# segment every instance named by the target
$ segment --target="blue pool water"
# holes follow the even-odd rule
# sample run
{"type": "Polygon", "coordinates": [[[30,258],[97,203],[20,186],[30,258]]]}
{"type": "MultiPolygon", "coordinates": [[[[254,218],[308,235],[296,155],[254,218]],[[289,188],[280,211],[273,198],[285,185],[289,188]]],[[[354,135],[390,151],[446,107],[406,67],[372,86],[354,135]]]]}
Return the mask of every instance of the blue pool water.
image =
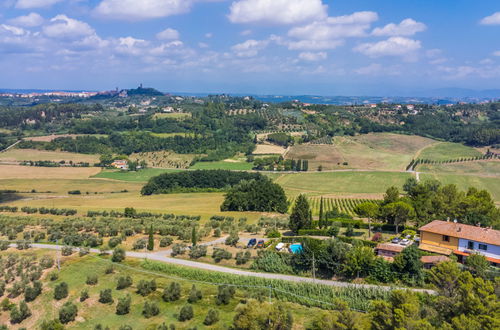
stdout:
{"type": "Polygon", "coordinates": [[[295,243],[297,244],[291,244],[290,247],[290,251],[295,254],[298,253],[300,253],[303,249],[301,244],[299,243],[295,243]]]}

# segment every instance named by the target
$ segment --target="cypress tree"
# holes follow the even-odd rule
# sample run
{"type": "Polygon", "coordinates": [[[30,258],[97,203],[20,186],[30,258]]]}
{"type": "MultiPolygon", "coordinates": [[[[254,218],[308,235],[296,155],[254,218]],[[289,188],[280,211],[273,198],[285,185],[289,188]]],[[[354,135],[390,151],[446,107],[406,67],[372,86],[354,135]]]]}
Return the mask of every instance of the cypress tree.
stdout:
{"type": "Polygon", "coordinates": [[[296,162],[296,166],[295,170],[299,172],[301,171],[302,167],[302,161],[300,159],[296,162]]]}
{"type": "Polygon", "coordinates": [[[191,237],[192,241],[192,245],[195,246],[196,246],[197,242],[197,235],[196,228],[194,225],[192,228],[192,235],[191,237]]]}
{"type": "Polygon", "coordinates": [[[310,220],[310,208],[307,199],[304,195],[299,195],[293,208],[292,212],[290,216],[290,220],[289,227],[293,232],[297,233],[299,229],[307,228],[310,220]]]}
{"type": "Polygon", "coordinates": [[[153,231],[153,227],[152,225],[150,226],[148,242],[147,247],[148,250],[151,251],[154,249],[154,240],[153,231]]]}

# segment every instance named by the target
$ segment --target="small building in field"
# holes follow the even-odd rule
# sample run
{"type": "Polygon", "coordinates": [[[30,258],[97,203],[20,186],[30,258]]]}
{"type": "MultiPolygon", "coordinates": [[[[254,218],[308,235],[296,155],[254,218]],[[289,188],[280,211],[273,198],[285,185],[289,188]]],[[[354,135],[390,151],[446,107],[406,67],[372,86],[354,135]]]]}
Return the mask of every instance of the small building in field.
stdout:
{"type": "Polygon", "coordinates": [[[479,254],[484,256],[491,263],[496,266],[500,265],[500,231],[489,228],[484,228],[477,226],[468,225],[455,222],[435,220],[419,229],[421,239],[419,248],[425,251],[432,252],[444,255],[451,255],[452,253],[458,256],[458,260],[462,262],[471,254],[479,254]]]}
{"type": "Polygon", "coordinates": [[[128,162],[125,160],[116,160],[110,165],[118,169],[127,170],[128,168],[128,162]]]}
{"type": "Polygon", "coordinates": [[[405,248],[406,247],[398,244],[388,243],[381,243],[376,246],[375,251],[377,255],[378,256],[382,257],[387,260],[392,261],[395,256],[402,252],[405,248]]]}

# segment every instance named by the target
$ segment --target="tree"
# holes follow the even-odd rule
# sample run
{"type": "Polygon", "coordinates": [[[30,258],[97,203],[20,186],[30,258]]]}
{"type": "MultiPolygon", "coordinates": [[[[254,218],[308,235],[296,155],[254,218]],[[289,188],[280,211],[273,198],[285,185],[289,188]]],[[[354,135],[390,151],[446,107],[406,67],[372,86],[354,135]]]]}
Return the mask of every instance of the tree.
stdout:
{"type": "Polygon", "coordinates": [[[195,259],[206,256],[207,252],[207,247],[203,245],[201,245],[195,246],[197,245],[193,246],[189,253],[190,258],[195,259]]]}
{"type": "Polygon", "coordinates": [[[189,320],[190,320],[194,317],[194,313],[193,308],[191,305],[185,305],[180,309],[178,320],[182,322],[189,320]]]}
{"type": "Polygon", "coordinates": [[[228,237],[226,238],[225,243],[227,245],[232,246],[236,246],[239,241],[238,231],[235,229],[233,229],[228,237]]]}
{"type": "Polygon", "coordinates": [[[142,313],[145,318],[150,318],[159,314],[159,309],[158,305],[154,302],[150,302],[146,301],[144,305],[142,313]]]}
{"type": "Polygon", "coordinates": [[[291,330],[293,326],[293,319],[289,310],[279,303],[271,304],[260,304],[256,302],[252,302],[237,309],[236,315],[233,320],[233,329],[259,329],[282,330],[291,330]]]}
{"type": "Polygon", "coordinates": [[[125,260],[126,253],[124,249],[122,248],[116,248],[113,250],[112,259],[110,259],[114,262],[120,262],[124,260],[125,260]]]}
{"type": "Polygon", "coordinates": [[[89,294],[87,289],[83,289],[80,294],[80,302],[82,302],[88,299],[89,298],[89,294]]]}
{"type": "Polygon", "coordinates": [[[163,301],[170,302],[179,300],[181,295],[181,287],[179,283],[175,282],[171,282],[169,286],[170,287],[165,287],[162,297],[163,301]]]}
{"type": "Polygon", "coordinates": [[[298,196],[294,206],[291,213],[290,218],[289,227],[294,233],[298,233],[299,230],[310,227],[310,210],[309,203],[305,195],[300,195],[298,196]]]}
{"type": "Polygon", "coordinates": [[[393,265],[396,272],[402,275],[404,281],[410,284],[422,284],[424,278],[423,265],[420,260],[421,254],[419,250],[416,245],[411,245],[403,250],[400,254],[395,257],[393,265]]]}
{"type": "Polygon", "coordinates": [[[78,309],[76,305],[71,302],[67,301],[62,307],[59,311],[59,319],[61,323],[65,324],[71,322],[75,320],[78,312],[78,309]]]}
{"type": "Polygon", "coordinates": [[[207,326],[213,325],[219,321],[219,313],[217,310],[211,309],[210,309],[207,314],[204,320],[203,324],[207,326]]]}
{"type": "Polygon", "coordinates": [[[191,238],[193,248],[195,245],[196,247],[197,241],[197,235],[196,226],[193,226],[192,229],[191,238]]]}
{"type": "Polygon", "coordinates": [[[218,285],[218,293],[216,299],[216,304],[219,305],[223,304],[225,305],[229,304],[230,300],[234,295],[235,294],[235,290],[233,286],[222,285],[218,285]]]}
{"type": "Polygon", "coordinates": [[[382,205],[384,205],[397,202],[399,199],[400,193],[398,188],[393,186],[392,186],[387,189],[385,194],[384,195],[384,199],[382,205]]]}
{"type": "Polygon", "coordinates": [[[114,301],[112,297],[112,290],[110,289],[103,289],[105,290],[101,290],[99,296],[99,302],[105,304],[112,304],[114,301]]]}
{"type": "Polygon", "coordinates": [[[202,292],[195,287],[194,283],[190,291],[188,299],[188,303],[195,303],[198,301],[202,299],[202,292]]]}
{"type": "Polygon", "coordinates": [[[344,272],[346,276],[360,278],[369,275],[370,271],[373,266],[375,262],[375,256],[371,248],[360,245],[356,245],[347,253],[346,257],[346,261],[344,265],[344,272]]]}
{"type": "Polygon", "coordinates": [[[128,275],[126,276],[122,276],[118,278],[116,290],[121,290],[131,286],[133,283],[132,277],[128,275]]]}
{"type": "Polygon", "coordinates": [[[478,276],[482,278],[486,278],[486,272],[488,269],[490,265],[487,259],[483,256],[479,254],[475,253],[476,254],[472,254],[466,258],[465,263],[465,264],[468,268],[468,269],[473,275],[478,276]]]}
{"type": "Polygon", "coordinates": [[[116,307],[116,314],[119,315],[124,315],[129,313],[130,312],[131,298],[129,294],[126,296],[118,299],[118,303],[116,307]]]}
{"type": "Polygon", "coordinates": [[[141,295],[142,296],[146,296],[155,291],[156,289],[156,283],[154,279],[150,281],[142,280],[140,280],[137,285],[137,293],[141,295]]]}
{"type": "Polygon", "coordinates": [[[10,319],[12,324],[20,323],[26,319],[27,318],[31,316],[31,312],[28,307],[25,301],[21,301],[19,305],[19,308],[17,305],[13,305],[10,311],[10,319]]]}
{"type": "Polygon", "coordinates": [[[56,300],[60,300],[66,298],[68,295],[68,286],[66,282],[62,282],[57,285],[56,286],[54,290],[54,299],[56,300]]]}
{"type": "Polygon", "coordinates": [[[44,320],[40,326],[40,330],[64,330],[64,325],[57,319],[53,319],[55,320],[44,320]]]}
{"type": "Polygon", "coordinates": [[[153,251],[154,247],[154,241],[153,226],[151,225],[149,230],[149,234],[147,248],[149,251],[153,251]]]}
{"type": "Polygon", "coordinates": [[[381,209],[381,213],[384,218],[390,223],[396,225],[396,234],[399,233],[399,227],[402,223],[404,225],[408,221],[412,219],[416,216],[414,208],[409,204],[403,201],[399,201],[384,205],[381,209]]]}
{"type": "Polygon", "coordinates": [[[362,203],[357,205],[354,211],[361,217],[365,217],[369,219],[368,220],[369,226],[368,225],[369,232],[368,236],[370,239],[371,235],[371,220],[376,217],[379,211],[379,205],[375,203],[371,202],[364,202],[362,203]]]}
{"type": "Polygon", "coordinates": [[[320,229],[322,229],[324,227],[323,218],[324,217],[323,210],[323,197],[321,197],[320,202],[319,216],[319,220],[318,224],[320,229]]]}

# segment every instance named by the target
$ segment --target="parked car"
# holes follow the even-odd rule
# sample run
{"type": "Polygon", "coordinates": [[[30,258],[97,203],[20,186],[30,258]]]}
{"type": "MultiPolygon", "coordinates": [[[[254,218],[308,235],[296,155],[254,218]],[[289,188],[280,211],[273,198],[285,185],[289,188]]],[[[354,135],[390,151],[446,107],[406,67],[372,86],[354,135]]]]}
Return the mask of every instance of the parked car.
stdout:
{"type": "Polygon", "coordinates": [[[250,239],[248,243],[247,248],[252,248],[257,244],[257,240],[255,238],[251,238],[253,239],[250,239]]]}
{"type": "Polygon", "coordinates": [[[259,240],[256,247],[259,248],[263,248],[264,246],[264,240],[259,240]]]}
{"type": "Polygon", "coordinates": [[[277,244],[275,248],[277,251],[281,251],[285,246],[285,244],[281,242],[277,244]]]}
{"type": "Polygon", "coordinates": [[[398,244],[401,240],[399,237],[395,237],[391,242],[395,244],[398,244]]]}
{"type": "Polygon", "coordinates": [[[406,246],[410,244],[411,242],[410,240],[405,238],[406,239],[401,240],[399,244],[406,246]]]}

